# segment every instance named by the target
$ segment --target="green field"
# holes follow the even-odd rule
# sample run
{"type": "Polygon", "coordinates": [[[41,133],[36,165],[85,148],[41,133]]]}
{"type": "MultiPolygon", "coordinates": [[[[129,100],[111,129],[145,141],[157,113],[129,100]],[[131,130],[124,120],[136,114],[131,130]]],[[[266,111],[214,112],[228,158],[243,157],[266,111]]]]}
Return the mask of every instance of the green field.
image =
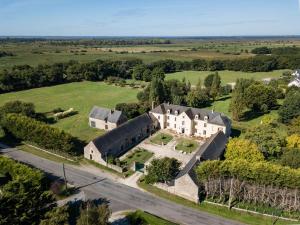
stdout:
{"type": "MultiPolygon", "coordinates": [[[[287,70],[275,70],[277,71],[267,72],[258,72],[252,73],[236,71],[220,71],[218,72],[221,78],[223,84],[231,83],[236,81],[236,79],[241,78],[246,78],[250,79],[252,78],[256,80],[261,80],[265,78],[279,78],[282,74],[285,71],[289,71],[287,70]]],[[[169,74],[166,76],[166,80],[175,79],[181,80],[184,78],[190,81],[192,85],[196,85],[199,79],[203,82],[206,76],[215,72],[207,71],[185,71],[181,72],[178,72],[169,74]]]]}
{"type": "Polygon", "coordinates": [[[2,94],[0,96],[0,105],[2,105],[6,102],[16,100],[34,103],[38,112],[45,113],[50,112],[55,108],[60,107],[64,109],[74,108],[75,111],[78,111],[78,114],[60,120],[52,126],[58,127],[83,140],[88,141],[105,132],[88,126],[88,115],[92,107],[95,105],[103,107],[114,108],[117,103],[126,102],[133,102],[137,101],[136,97],[138,90],[127,87],[120,88],[112,85],[108,85],[103,82],[85,82],[71,83],[49,87],[45,87],[10,93],[2,94]]]}
{"type": "Polygon", "coordinates": [[[161,133],[159,133],[150,139],[151,142],[158,145],[163,145],[161,144],[165,145],[169,143],[173,138],[171,135],[160,132],[161,133]]]}
{"type": "Polygon", "coordinates": [[[122,162],[129,166],[130,166],[135,162],[143,164],[149,160],[153,155],[153,153],[148,151],[144,149],[138,149],[128,155],[126,157],[122,162]]]}
{"type": "Polygon", "coordinates": [[[198,142],[195,141],[190,139],[182,138],[180,139],[179,139],[175,148],[176,150],[181,151],[188,153],[191,153],[197,149],[199,145],[198,142]]]}

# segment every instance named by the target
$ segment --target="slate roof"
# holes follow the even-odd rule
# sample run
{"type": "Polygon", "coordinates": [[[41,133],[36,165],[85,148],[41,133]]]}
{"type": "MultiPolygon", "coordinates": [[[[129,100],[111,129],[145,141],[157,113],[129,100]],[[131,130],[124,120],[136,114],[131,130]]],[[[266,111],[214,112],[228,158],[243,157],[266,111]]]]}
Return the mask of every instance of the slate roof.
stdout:
{"type": "Polygon", "coordinates": [[[230,121],[228,117],[223,114],[218,112],[214,112],[211,110],[195,108],[164,103],[149,111],[155,113],[162,114],[166,114],[170,109],[170,114],[175,115],[175,111],[177,111],[179,116],[182,112],[184,112],[188,115],[190,119],[194,119],[196,115],[198,115],[200,120],[204,120],[204,117],[207,116],[208,118],[208,122],[211,123],[223,126],[225,126],[230,123],[230,121]]]}
{"type": "Polygon", "coordinates": [[[180,172],[177,176],[176,179],[177,179],[187,174],[191,175],[190,176],[197,185],[197,181],[196,174],[194,170],[194,168],[200,164],[200,159],[203,160],[215,160],[219,158],[223,153],[225,149],[227,141],[227,138],[222,131],[220,131],[210,137],[204,144],[200,146],[195,154],[192,158],[180,172]]]}
{"type": "Polygon", "coordinates": [[[121,123],[127,121],[127,119],[125,115],[120,111],[116,110],[113,110],[96,106],[94,106],[91,111],[89,115],[90,118],[101,120],[106,120],[111,123],[121,123]]]}
{"type": "Polygon", "coordinates": [[[98,150],[101,152],[102,156],[105,156],[106,154],[111,155],[118,156],[122,153],[120,148],[126,139],[126,138],[130,139],[133,137],[135,137],[140,134],[141,130],[147,128],[147,127],[152,125],[152,121],[151,117],[147,114],[146,113],[144,114],[139,116],[135,118],[124,123],[118,127],[97,138],[92,141],[98,150]]]}

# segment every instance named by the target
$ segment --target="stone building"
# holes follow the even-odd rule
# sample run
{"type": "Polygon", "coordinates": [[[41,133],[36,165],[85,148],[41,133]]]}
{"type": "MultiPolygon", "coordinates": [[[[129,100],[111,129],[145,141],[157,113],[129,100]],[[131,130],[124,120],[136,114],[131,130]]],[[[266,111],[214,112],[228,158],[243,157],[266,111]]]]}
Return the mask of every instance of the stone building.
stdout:
{"type": "Polygon", "coordinates": [[[111,130],[121,125],[122,124],[127,121],[127,119],[125,115],[120,111],[111,109],[103,108],[96,106],[94,106],[91,111],[89,115],[89,123],[90,127],[92,127],[105,130],[111,130]]]}
{"type": "Polygon", "coordinates": [[[137,117],[124,123],[118,127],[113,129],[105,134],[91,141],[84,149],[84,157],[90,160],[96,161],[96,162],[101,164],[106,165],[107,159],[111,157],[115,158],[121,156],[144,139],[149,136],[153,130],[153,123],[152,119],[147,113],[137,117]]]}
{"type": "Polygon", "coordinates": [[[226,116],[220,113],[210,110],[194,108],[176,105],[163,103],[150,111],[150,114],[158,120],[161,129],[168,129],[174,131],[179,134],[183,134],[188,136],[192,136],[208,138],[219,131],[222,131],[228,138],[231,131],[231,123],[230,119],[226,116]]]}
{"type": "Polygon", "coordinates": [[[197,176],[195,170],[195,169],[202,161],[209,160],[216,160],[222,157],[223,153],[225,149],[228,138],[224,134],[221,130],[213,135],[201,146],[199,148],[193,157],[180,172],[175,179],[174,184],[174,190],[175,194],[182,197],[194,202],[199,203],[199,184],[197,180],[197,176]]]}

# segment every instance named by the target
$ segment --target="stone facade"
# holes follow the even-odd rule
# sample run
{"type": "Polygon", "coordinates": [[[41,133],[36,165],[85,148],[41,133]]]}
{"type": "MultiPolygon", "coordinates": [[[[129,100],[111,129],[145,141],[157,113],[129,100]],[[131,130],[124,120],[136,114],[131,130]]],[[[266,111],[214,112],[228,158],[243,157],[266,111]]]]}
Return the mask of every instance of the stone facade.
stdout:
{"type": "Polygon", "coordinates": [[[199,202],[199,187],[188,174],[185,175],[175,180],[174,186],[175,190],[174,189],[175,194],[179,196],[194,202],[197,203],[199,202]]]}
{"type": "Polygon", "coordinates": [[[159,123],[160,129],[168,129],[180,134],[199,137],[207,138],[221,130],[226,136],[229,136],[231,131],[231,123],[229,119],[225,116],[220,113],[206,110],[186,107],[167,104],[163,104],[150,111],[150,113],[159,123]]]}

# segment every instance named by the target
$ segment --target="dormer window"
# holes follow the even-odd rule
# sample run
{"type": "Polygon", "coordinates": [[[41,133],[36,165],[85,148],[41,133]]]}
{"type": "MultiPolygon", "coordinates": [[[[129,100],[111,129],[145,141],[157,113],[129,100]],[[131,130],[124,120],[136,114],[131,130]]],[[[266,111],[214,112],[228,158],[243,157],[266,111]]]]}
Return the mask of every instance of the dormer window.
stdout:
{"type": "Polygon", "coordinates": [[[176,117],[178,115],[178,111],[176,109],[175,113],[176,117]]]}
{"type": "Polygon", "coordinates": [[[208,120],[208,116],[204,116],[204,120],[207,121],[208,120]]]}
{"type": "Polygon", "coordinates": [[[170,114],[170,110],[168,108],[167,113],[170,114]]]}
{"type": "Polygon", "coordinates": [[[195,119],[198,120],[199,119],[199,115],[195,115],[195,119]]]}

